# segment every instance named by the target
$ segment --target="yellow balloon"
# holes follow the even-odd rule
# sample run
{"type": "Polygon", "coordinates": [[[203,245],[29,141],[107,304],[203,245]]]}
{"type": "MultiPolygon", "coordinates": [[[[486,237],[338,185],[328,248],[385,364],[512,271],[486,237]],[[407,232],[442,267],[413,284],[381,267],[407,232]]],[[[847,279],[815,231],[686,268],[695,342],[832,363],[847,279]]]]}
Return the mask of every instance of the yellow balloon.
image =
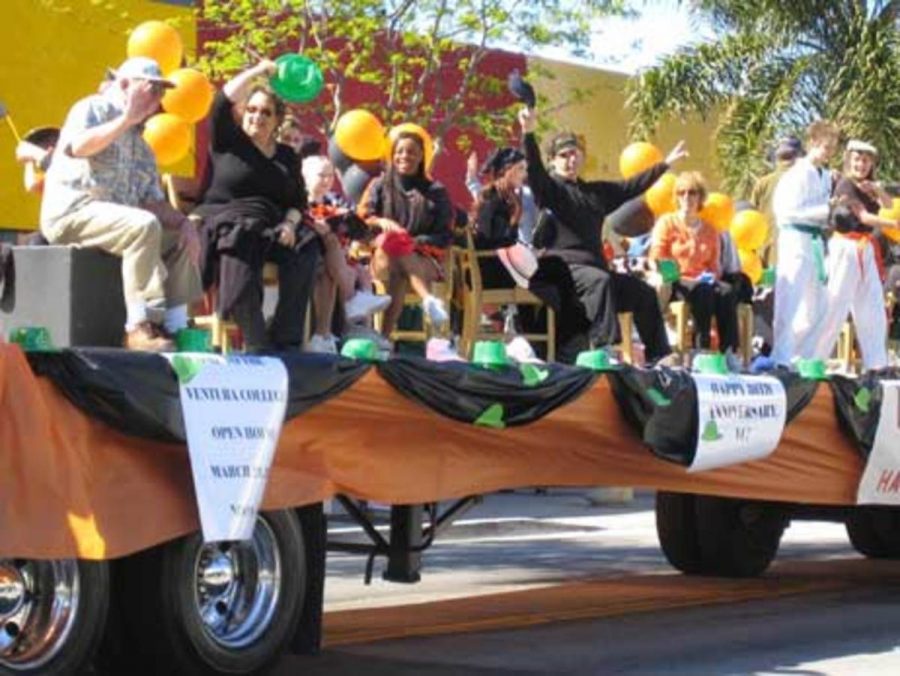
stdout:
{"type": "Polygon", "coordinates": [[[361,161],[372,161],[382,157],[384,150],[384,128],[381,122],[374,114],[362,109],[354,109],[345,113],[338,119],[334,132],[334,139],[340,150],[346,155],[354,160],[361,161]]]}
{"type": "Polygon", "coordinates": [[[391,161],[390,153],[396,138],[403,132],[416,134],[422,139],[424,147],[424,165],[427,172],[431,164],[434,154],[434,143],[432,138],[428,132],[420,126],[414,123],[408,122],[393,126],[388,133],[388,142],[385,149],[385,160],[391,161]]]}
{"type": "Polygon", "coordinates": [[[153,151],[160,166],[167,166],[177,162],[187,155],[190,148],[191,139],[190,126],[182,118],[170,113],[159,113],[148,119],[144,126],[143,137],[153,151]]]}
{"type": "Polygon", "coordinates": [[[674,174],[667,172],[656,181],[646,192],[644,196],[646,203],[656,218],[666,213],[674,211],[677,206],[675,201],[674,192],[676,178],[674,174]]]}
{"type": "Polygon", "coordinates": [[[769,223],[764,214],[756,210],[748,209],[736,213],[731,222],[730,231],[737,248],[751,251],[755,251],[765,244],[769,230],[769,223]]]}
{"type": "Polygon", "coordinates": [[[141,56],[153,59],[158,63],[163,74],[168,74],[181,66],[183,55],[183,46],[181,38],[176,29],[164,22],[154,20],[145,22],[136,27],[130,34],[127,45],[127,53],[129,57],[141,56]]]}
{"type": "Polygon", "coordinates": [[[162,100],[162,105],[165,111],[177,115],[189,123],[195,123],[203,119],[208,113],[213,100],[214,90],[207,77],[198,70],[187,68],[182,68],[171,73],[166,77],[174,83],[175,87],[167,90],[162,100]]]}
{"type": "Polygon", "coordinates": [[[729,196],[719,192],[714,192],[707,195],[704,205],[699,214],[700,218],[714,226],[718,231],[727,231],[735,213],[733,202],[729,196]]]}
{"type": "Polygon", "coordinates": [[[629,145],[622,151],[619,160],[619,166],[621,174],[626,179],[642,172],[656,164],[663,161],[663,156],[660,150],[652,144],[645,142],[637,142],[629,145]]]}
{"type": "Polygon", "coordinates": [[[755,286],[760,280],[763,273],[763,266],[762,261],[758,254],[754,251],[750,251],[743,249],[739,249],[738,253],[741,264],[741,269],[750,279],[755,286]]]}
{"type": "MultiPolygon", "coordinates": [[[[893,198],[891,207],[883,208],[879,211],[879,217],[900,221],[900,198],[893,198]]],[[[882,233],[893,242],[900,243],[900,227],[894,228],[883,228],[882,233]]]]}

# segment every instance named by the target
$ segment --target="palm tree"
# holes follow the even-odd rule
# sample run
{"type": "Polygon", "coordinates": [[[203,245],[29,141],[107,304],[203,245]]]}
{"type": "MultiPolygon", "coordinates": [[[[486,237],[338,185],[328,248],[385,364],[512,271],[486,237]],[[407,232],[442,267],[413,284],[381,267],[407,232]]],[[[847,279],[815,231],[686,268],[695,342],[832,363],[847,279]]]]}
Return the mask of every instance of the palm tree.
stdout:
{"type": "Polygon", "coordinates": [[[636,76],[630,84],[629,103],[634,115],[631,130],[633,137],[650,137],[663,117],[693,114],[717,117],[716,152],[726,189],[735,194],[747,194],[756,178],[768,170],[764,157],[775,138],[786,133],[798,133],[813,118],[834,119],[848,137],[863,138],[879,147],[883,159],[882,174],[898,176],[900,171],[900,37],[898,33],[898,0],[692,0],[690,9],[710,19],[720,39],[684,48],[636,76]]]}

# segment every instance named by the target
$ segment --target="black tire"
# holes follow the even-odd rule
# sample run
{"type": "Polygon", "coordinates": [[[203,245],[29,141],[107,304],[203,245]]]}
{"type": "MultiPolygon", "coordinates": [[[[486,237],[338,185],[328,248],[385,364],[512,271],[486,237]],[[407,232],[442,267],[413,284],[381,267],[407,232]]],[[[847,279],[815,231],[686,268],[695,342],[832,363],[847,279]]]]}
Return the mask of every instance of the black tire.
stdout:
{"type": "Polygon", "coordinates": [[[695,498],[696,525],[702,560],[702,574],[725,577],[755,577],[765,571],[776,555],[787,521],[784,512],[775,506],[753,501],[711,496],[699,496],[695,498]]]}
{"type": "Polygon", "coordinates": [[[878,559],[900,559],[900,510],[890,507],[861,507],[853,510],[846,522],[846,528],[851,544],[857,552],[869,558],[878,559]]]}
{"type": "MultiPolygon", "coordinates": [[[[123,563],[119,580],[123,592],[117,615],[123,626],[122,635],[109,637],[104,649],[103,665],[113,673],[133,673],[194,676],[218,674],[252,674],[266,669],[283,653],[294,635],[302,612],[307,581],[304,538],[295,512],[286,510],[260,513],[255,535],[261,534],[277,543],[278,572],[269,591],[277,591],[277,596],[260,591],[265,583],[256,584],[255,575],[240,574],[241,566],[233,567],[228,586],[257,591],[260,598],[267,598],[260,620],[254,624],[252,610],[234,635],[221,634],[202,618],[200,605],[205,591],[202,583],[205,557],[211,553],[240,558],[250,549],[248,544],[223,543],[204,548],[201,535],[195,533],[140,554],[123,563]],[[247,576],[253,578],[251,585],[246,583],[247,576]]],[[[226,606],[218,610],[221,601],[207,607],[209,611],[222,613],[213,618],[226,622],[243,615],[226,606]]],[[[215,575],[216,568],[208,564],[205,569],[215,575]]]]}
{"type": "Polygon", "coordinates": [[[673,567],[689,576],[703,573],[702,559],[696,527],[695,496],[691,494],[657,491],[655,504],[656,526],[660,546],[666,558],[673,567]]]}
{"type": "Polygon", "coordinates": [[[108,563],[70,560],[38,561],[21,560],[2,560],[0,564],[23,570],[31,571],[23,577],[28,580],[28,603],[33,609],[22,613],[4,613],[2,633],[13,631],[17,625],[19,633],[11,643],[4,641],[0,651],[0,672],[3,676],[16,675],[70,676],[82,673],[91,663],[98,648],[106,626],[110,599],[109,567],[108,563]],[[63,594],[68,597],[70,605],[63,604],[63,594]],[[55,611],[46,613],[52,605],[55,611]],[[20,618],[23,623],[15,625],[20,618]]]}

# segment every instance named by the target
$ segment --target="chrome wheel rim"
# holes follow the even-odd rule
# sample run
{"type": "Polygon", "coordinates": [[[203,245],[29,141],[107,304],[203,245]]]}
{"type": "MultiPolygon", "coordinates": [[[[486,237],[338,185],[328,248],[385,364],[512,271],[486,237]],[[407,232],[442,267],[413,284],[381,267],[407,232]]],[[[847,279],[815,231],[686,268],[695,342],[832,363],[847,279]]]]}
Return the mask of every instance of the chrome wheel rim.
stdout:
{"type": "Polygon", "coordinates": [[[218,645],[233,650],[247,647],[259,639],[269,627],[279,602],[281,582],[281,556],[276,537],[267,521],[258,517],[252,538],[244,542],[222,542],[205,544],[198,550],[194,566],[194,598],[196,611],[207,636],[218,645]]]}
{"type": "Polygon", "coordinates": [[[80,586],[77,560],[60,560],[42,561],[18,559],[0,559],[0,665],[12,671],[36,669],[50,662],[64,646],[75,623],[80,597],[80,586]]]}

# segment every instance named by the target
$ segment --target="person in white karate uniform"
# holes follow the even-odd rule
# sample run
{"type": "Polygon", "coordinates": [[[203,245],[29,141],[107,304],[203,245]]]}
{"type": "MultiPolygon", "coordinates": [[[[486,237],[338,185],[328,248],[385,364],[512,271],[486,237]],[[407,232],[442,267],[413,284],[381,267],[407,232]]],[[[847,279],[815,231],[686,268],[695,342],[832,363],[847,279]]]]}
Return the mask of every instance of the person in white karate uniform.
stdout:
{"type": "Polygon", "coordinates": [[[879,208],[890,206],[891,198],[875,178],[879,152],[872,144],[852,139],[847,146],[844,158],[844,175],[835,186],[834,197],[839,203],[833,217],[835,232],[829,243],[827,300],[828,311],[817,349],[817,358],[830,358],[848,311],[852,315],[865,370],[884,368],[888,365],[886,345],[887,323],[883,285],[883,269],[880,247],[874,232],[883,227],[897,227],[897,221],[878,216],[879,208]]]}
{"type": "Polygon", "coordinates": [[[815,358],[826,310],[825,230],[828,223],[832,183],[832,175],[827,165],[837,148],[839,135],[837,127],[829,121],[821,120],[813,123],[807,128],[806,153],[780,179],[774,193],[773,206],[778,232],[772,357],[777,365],[790,365],[795,358],[815,358]]]}

